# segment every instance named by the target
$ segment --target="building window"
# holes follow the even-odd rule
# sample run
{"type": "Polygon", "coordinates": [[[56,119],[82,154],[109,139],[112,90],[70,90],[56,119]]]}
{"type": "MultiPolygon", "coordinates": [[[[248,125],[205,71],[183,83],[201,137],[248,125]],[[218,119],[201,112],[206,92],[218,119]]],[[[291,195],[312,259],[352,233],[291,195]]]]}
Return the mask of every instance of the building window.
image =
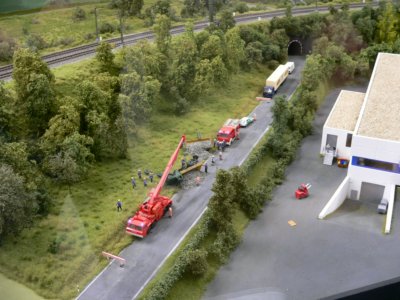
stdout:
{"type": "Polygon", "coordinates": [[[381,161],[375,160],[359,157],[353,156],[352,159],[352,165],[362,167],[374,169],[384,171],[398,173],[400,173],[400,165],[398,164],[381,161]]]}
{"type": "Polygon", "coordinates": [[[352,141],[352,139],[353,135],[349,133],[347,135],[346,143],[346,147],[351,147],[352,141]]]}

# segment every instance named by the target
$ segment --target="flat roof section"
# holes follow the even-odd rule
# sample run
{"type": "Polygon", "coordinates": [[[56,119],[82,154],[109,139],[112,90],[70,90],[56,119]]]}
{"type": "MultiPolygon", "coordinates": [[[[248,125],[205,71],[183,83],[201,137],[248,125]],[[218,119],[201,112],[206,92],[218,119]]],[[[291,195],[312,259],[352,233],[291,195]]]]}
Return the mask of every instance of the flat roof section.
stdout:
{"type": "Polygon", "coordinates": [[[354,131],[355,129],[360,112],[365,97],[365,93],[342,90],[339,95],[336,101],[335,105],[330,114],[328,119],[325,124],[326,127],[341,129],[349,131],[354,131]]]}
{"type": "Polygon", "coordinates": [[[375,65],[366,96],[364,107],[358,129],[357,134],[370,137],[388,140],[400,141],[400,65],[400,55],[396,54],[383,53],[379,53],[375,65]]]}

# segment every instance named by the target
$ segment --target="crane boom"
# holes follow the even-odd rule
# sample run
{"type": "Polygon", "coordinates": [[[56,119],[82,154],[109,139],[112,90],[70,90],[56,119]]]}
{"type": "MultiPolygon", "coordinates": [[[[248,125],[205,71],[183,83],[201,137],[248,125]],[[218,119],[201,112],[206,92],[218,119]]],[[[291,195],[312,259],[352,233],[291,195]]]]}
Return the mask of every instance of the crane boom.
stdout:
{"type": "Polygon", "coordinates": [[[170,198],[160,195],[161,189],[162,189],[171,170],[178,156],[179,151],[186,139],[187,138],[183,135],[180,141],[178,146],[172,155],[169,161],[155,190],[150,192],[148,200],[147,200],[141,204],[139,209],[134,216],[128,219],[127,225],[125,230],[127,234],[139,237],[144,238],[160,219],[164,216],[166,212],[171,210],[173,202],[170,198]]]}
{"type": "Polygon", "coordinates": [[[179,143],[178,146],[170,158],[170,159],[166,167],[158,184],[155,190],[149,193],[150,198],[149,203],[153,203],[154,201],[159,195],[172,168],[178,156],[180,150],[183,144],[186,140],[185,134],[184,136],[183,134],[179,143]]]}

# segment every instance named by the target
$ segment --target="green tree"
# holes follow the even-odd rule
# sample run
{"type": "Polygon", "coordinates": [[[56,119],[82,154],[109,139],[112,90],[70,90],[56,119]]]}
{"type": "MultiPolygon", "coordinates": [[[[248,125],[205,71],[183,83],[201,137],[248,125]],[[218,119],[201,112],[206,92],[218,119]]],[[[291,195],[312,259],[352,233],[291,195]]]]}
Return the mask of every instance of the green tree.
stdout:
{"type": "Polygon", "coordinates": [[[236,248],[240,241],[240,237],[233,226],[231,222],[226,223],[223,228],[217,232],[217,237],[212,245],[209,250],[209,252],[217,256],[217,257],[222,263],[226,263],[232,250],[236,248]]]}
{"type": "Polygon", "coordinates": [[[167,60],[163,54],[152,44],[145,40],[143,41],[139,41],[135,46],[123,49],[123,65],[128,73],[134,71],[142,77],[145,76],[151,76],[157,79],[161,82],[165,75],[167,68],[167,60]]]}
{"type": "Polygon", "coordinates": [[[80,115],[80,132],[87,133],[90,129],[92,125],[91,122],[94,113],[99,114],[107,112],[107,104],[109,100],[110,95],[99,88],[96,84],[89,81],[83,81],[82,83],[78,84],[76,92],[79,105],[78,104],[80,115]]]}
{"type": "Polygon", "coordinates": [[[198,93],[193,94],[192,91],[194,91],[192,88],[196,73],[196,66],[198,59],[198,52],[196,42],[191,32],[187,32],[175,40],[172,44],[171,51],[173,59],[171,67],[169,84],[168,85],[169,87],[174,86],[178,89],[180,95],[187,98],[195,100],[198,94],[198,93]]]}
{"type": "Polygon", "coordinates": [[[196,66],[196,74],[194,82],[193,89],[196,91],[200,91],[203,93],[207,93],[214,83],[213,82],[214,77],[212,68],[211,63],[208,59],[202,59],[196,66]]]}
{"type": "Polygon", "coordinates": [[[244,67],[249,68],[250,68],[257,64],[261,63],[263,59],[263,55],[262,50],[263,46],[260,42],[256,41],[256,42],[249,43],[245,48],[244,53],[245,51],[245,58],[243,62],[244,67]]]}
{"type": "Polygon", "coordinates": [[[245,172],[239,167],[235,167],[231,169],[231,183],[233,190],[233,200],[240,205],[240,207],[245,213],[249,218],[253,219],[257,216],[261,209],[263,203],[263,199],[259,197],[254,191],[249,189],[245,172]]]}
{"type": "Polygon", "coordinates": [[[41,135],[44,132],[48,125],[48,122],[54,114],[56,110],[55,93],[53,89],[53,85],[44,74],[32,74],[30,82],[27,87],[28,94],[25,100],[26,105],[27,113],[29,117],[29,126],[31,130],[34,129],[34,131],[41,135]]]}
{"type": "Polygon", "coordinates": [[[226,34],[225,33],[226,39],[226,48],[227,66],[230,71],[236,73],[239,69],[240,63],[244,60],[245,56],[244,48],[245,42],[241,39],[240,34],[240,29],[236,28],[228,30],[226,34]]]}
{"type": "Polygon", "coordinates": [[[171,39],[171,33],[170,35],[171,25],[171,21],[169,17],[165,15],[157,15],[153,28],[156,38],[156,45],[160,52],[167,56],[168,56],[168,52],[171,39]]]}
{"type": "Polygon", "coordinates": [[[119,13],[121,16],[140,15],[141,9],[143,8],[144,2],[143,0],[112,0],[110,4],[111,7],[119,9],[119,13]]]}
{"type": "Polygon", "coordinates": [[[109,43],[105,42],[101,42],[97,48],[96,49],[96,58],[99,63],[102,70],[105,71],[109,72],[113,69],[114,65],[114,55],[112,52],[112,45],[109,43]]]}
{"type": "Polygon", "coordinates": [[[232,219],[234,211],[233,203],[232,199],[233,189],[231,184],[231,174],[227,171],[220,169],[217,173],[215,181],[211,189],[214,193],[210,200],[208,205],[210,213],[210,218],[212,222],[216,227],[218,231],[223,231],[232,223],[232,219]]]}
{"type": "Polygon", "coordinates": [[[20,49],[15,52],[14,59],[14,63],[13,76],[15,84],[15,88],[17,95],[17,104],[19,108],[18,112],[21,120],[26,120],[25,131],[32,133],[41,134],[47,126],[47,122],[51,118],[55,111],[54,77],[46,64],[42,61],[38,55],[26,49],[20,49]]]}
{"type": "Polygon", "coordinates": [[[208,39],[203,43],[200,53],[200,57],[203,59],[208,59],[210,60],[218,56],[223,56],[224,54],[224,49],[223,44],[221,38],[217,35],[212,34],[214,35],[210,35],[208,39]]]}
{"type": "Polygon", "coordinates": [[[394,42],[400,34],[397,31],[399,20],[398,14],[395,10],[391,2],[387,2],[384,10],[378,21],[377,28],[378,38],[379,42],[386,42],[390,44],[394,43],[394,42]]]}
{"type": "Polygon", "coordinates": [[[73,13],[73,19],[79,21],[86,19],[86,12],[80,7],[76,7],[73,13]]]}
{"type": "Polygon", "coordinates": [[[160,90],[160,83],[155,79],[149,76],[142,78],[135,72],[129,74],[121,75],[121,92],[120,99],[122,107],[122,113],[127,129],[131,132],[135,130],[135,124],[137,123],[144,122],[151,115],[153,103],[157,96],[160,90]]]}
{"type": "Polygon", "coordinates": [[[79,132],[80,124],[80,116],[79,112],[75,106],[77,105],[77,100],[69,97],[68,97],[63,100],[65,104],[60,107],[58,114],[53,117],[49,122],[49,127],[44,134],[41,139],[41,147],[45,152],[52,153],[59,151],[62,144],[65,139],[75,133],[79,132]]]}
{"type": "Polygon", "coordinates": [[[25,191],[29,194],[29,196],[32,201],[32,206],[35,207],[35,212],[42,214],[46,214],[50,205],[50,201],[46,194],[45,186],[43,178],[38,169],[35,161],[31,159],[28,152],[28,148],[26,144],[21,142],[15,142],[11,143],[4,143],[0,144],[0,162],[11,167],[14,173],[23,178],[25,191]]]}
{"type": "Polygon", "coordinates": [[[211,69],[212,83],[214,85],[218,84],[222,84],[222,85],[226,83],[228,78],[228,71],[221,57],[217,56],[212,60],[210,65],[211,69]]]}
{"type": "Polygon", "coordinates": [[[234,27],[236,22],[231,11],[226,10],[222,12],[221,15],[219,23],[219,28],[225,32],[227,32],[229,29],[234,27]]]}
{"type": "Polygon", "coordinates": [[[19,233],[23,228],[28,226],[32,221],[35,214],[35,208],[31,197],[25,188],[25,182],[23,177],[15,173],[9,165],[5,164],[0,164],[0,208],[0,237],[12,234],[14,235],[19,233]]]}
{"type": "Polygon", "coordinates": [[[200,5],[200,1],[198,0],[184,0],[183,4],[184,6],[181,11],[181,16],[184,17],[190,17],[194,16],[197,12],[199,12],[201,8],[200,5]]]}
{"type": "Polygon", "coordinates": [[[205,250],[195,249],[194,250],[190,250],[186,253],[187,261],[187,271],[191,274],[197,277],[199,277],[203,275],[207,272],[208,267],[207,258],[207,253],[205,250]]]}
{"type": "Polygon", "coordinates": [[[2,138],[2,137],[8,139],[11,137],[10,132],[12,128],[12,122],[11,122],[13,118],[14,112],[12,108],[13,106],[14,100],[9,90],[4,87],[4,82],[0,81],[0,142],[2,138]]]}

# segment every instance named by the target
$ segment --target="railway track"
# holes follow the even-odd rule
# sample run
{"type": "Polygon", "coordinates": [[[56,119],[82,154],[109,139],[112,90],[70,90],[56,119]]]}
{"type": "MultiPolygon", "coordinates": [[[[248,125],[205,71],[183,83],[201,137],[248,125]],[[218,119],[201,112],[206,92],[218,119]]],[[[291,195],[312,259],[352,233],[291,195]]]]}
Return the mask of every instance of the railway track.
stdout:
{"type": "MultiPolygon", "coordinates": [[[[65,50],[42,56],[42,58],[50,67],[55,66],[61,63],[83,58],[95,54],[96,48],[99,44],[97,42],[65,50]]],[[[268,19],[285,15],[285,10],[276,10],[278,11],[257,13],[234,17],[237,23],[241,23],[263,19],[268,19]]],[[[128,45],[133,44],[142,39],[153,39],[155,34],[151,31],[126,35],[124,35],[124,45],[128,45]]],[[[11,78],[13,69],[13,65],[7,65],[0,68],[0,80],[5,80],[11,78]]],[[[297,15],[308,14],[316,11],[316,8],[300,8],[291,10],[293,15],[297,15]]],[[[106,40],[106,42],[115,44],[116,48],[123,46],[119,37],[117,38],[113,38],[106,40]]],[[[195,23],[194,28],[196,31],[201,30],[208,26],[209,22],[201,22],[195,23]]],[[[180,25],[181,26],[176,26],[171,29],[171,34],[174,35],[184,32],[184,26],[180,25]]],[[[359,3],[361,4],[351,4],[350,8],[354,9],[363,7],[365,4],[359,3]]],[[[317,8],[319,12],[325,12],[329,10],[329,7],[321,6],[317,8]]]]}

